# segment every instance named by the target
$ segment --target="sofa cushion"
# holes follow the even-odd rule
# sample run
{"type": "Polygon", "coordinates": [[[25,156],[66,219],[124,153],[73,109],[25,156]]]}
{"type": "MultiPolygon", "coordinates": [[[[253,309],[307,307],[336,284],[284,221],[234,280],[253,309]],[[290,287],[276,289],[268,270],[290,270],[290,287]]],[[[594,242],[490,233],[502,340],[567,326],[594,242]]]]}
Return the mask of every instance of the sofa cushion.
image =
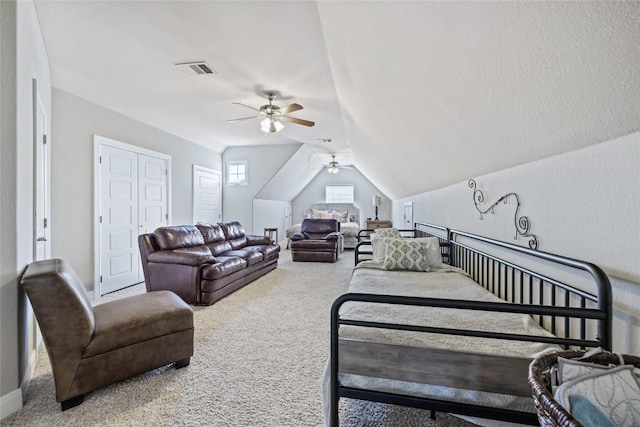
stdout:
{"type": "Polygon", "coordinates": [[[207,244],[207,246],[211,252],[214,256],[224,255],[228,251],[232,250],[231,244],[227,241],[219,241],[221,242],[216,242],[207,244]]]}
{"type": "Polygon", "coordinates": [[[228,275],[241,270],[247,267],[247,263],[243,258],[235,256],[221,256],[216,258],[216,263],[206,266],[202,270],[202,278],[208,280],[214,280],[228,275]]]}
{"type": "Polygon", "coordinates": [[[155,230],[154,234],[159,247],[163,250],[180,248],[204,245],[204,240],[203,236],[196,226],[190,225],[183,225],[181,226],[173,226],[161,227],[155,230]]]}
{"type": "Polygon", "coordinates": [[[247,244],[247,240],[245,230],[239,222],[235,221],[233,222],[221,223],[219,224],[222,228],[224,232],[226,240],[230,243],[233,249],[237,249],[245,247],[247,244]]]}
{"type": "Polygon", "coordinates": [[[258,263],[264,260],[264,255],[260,248],[256,246],[250,246],[243,248],[229,251],[224,254],[227,256],[237,256],[243,259],[247,262],[247,267],[258,263]]]}
{"type": "Polygon", "coordinates": [[[207,244],[225,241],[226,237],[222,228],[219,224],[197,224],[196,226],[203,236],[205,244],[207,244]]]}

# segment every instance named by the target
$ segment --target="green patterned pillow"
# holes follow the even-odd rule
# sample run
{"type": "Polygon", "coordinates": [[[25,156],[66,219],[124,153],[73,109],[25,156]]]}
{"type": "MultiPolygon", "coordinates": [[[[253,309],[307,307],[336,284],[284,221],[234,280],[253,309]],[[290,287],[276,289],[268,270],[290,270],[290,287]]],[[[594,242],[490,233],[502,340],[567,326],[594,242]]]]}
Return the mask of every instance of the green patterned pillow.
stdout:
{"type": "Polygon", "coordinates": [[[429,265],[427,259],[426,247],[421,242],[417,242],[411,239],[406,239],[400,238],[398,239],[386,239],[385,255],[383,265],[383,270],[406,270],[426,272],[430,271],[429,265]]]}
{"type": "Polygon", "coordinates": [[[380,228],[375,230],[375,234],[379,237],[387,237],[398,238],[402,237],[399,232],[398,229],[394,228],[380,228]]]}

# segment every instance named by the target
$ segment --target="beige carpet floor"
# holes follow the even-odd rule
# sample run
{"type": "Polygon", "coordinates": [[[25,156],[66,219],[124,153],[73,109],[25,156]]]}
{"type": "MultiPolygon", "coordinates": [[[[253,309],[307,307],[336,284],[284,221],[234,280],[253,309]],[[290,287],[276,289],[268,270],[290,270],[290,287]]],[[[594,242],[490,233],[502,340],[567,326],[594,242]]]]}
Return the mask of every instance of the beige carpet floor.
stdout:
{"type": "MultiPolygon", "coordinates": [[[[56,400],[52,372],[46,351],[42,349],[22,410],[2,421],[2,425],[17,426],[322,426],[321,378],[329,352],[330,307],[333,300],[346,291],[353,266],[353,251],[345,251],[336,264],[291,262],[290,251],[283,249],[277,269],[211,306],[195,308],[195,352],[189,367],[178,370],[167,366],[87,394],[83,404],[62,413],[56,400]]],[[[342,426],[420,426],[463,427],[471,424],[445,414],[438,414],[436,422],[430,420],[428,411],[343,399],[341,403],[342,426]]],[[[145,291],[142,284],[102,297],[96,304],[145,291]]]]}

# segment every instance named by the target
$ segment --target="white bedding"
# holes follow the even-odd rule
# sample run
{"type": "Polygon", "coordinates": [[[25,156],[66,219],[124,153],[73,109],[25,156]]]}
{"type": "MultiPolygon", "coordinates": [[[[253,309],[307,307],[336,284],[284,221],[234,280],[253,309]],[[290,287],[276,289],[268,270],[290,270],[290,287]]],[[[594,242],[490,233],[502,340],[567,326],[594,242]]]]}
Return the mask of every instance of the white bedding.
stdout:
{"type": "MultiPolygon", "coordinates": [[[[461,270],[453,267],[433,268],[432,272],[384,271],[381,265],[365,260],[354,269],[348,292],[485,301],[505,302],[478,285],[461,270]]],[[[427,307],[404,306],[355,302],[346,302],[340,311],[341,318],[444,327],[549,336],[553,335],[540,327],[527,315],[427,307]]],[[[371,328],[343,325],[340,329],[340,337],[384,343],[512,356],[531,357],[558,347],[547,344],[500,340],[371,328]]],[[[535,411],[531,398],[424,384],[341,373],[339,377],[340,384],[344,386],[403,394],[531,412],[535,411]]],[[[323,385],[323,404],[325,412],[325,420],[328,420],[328,385],[329,375],[328,362],[323,385]]]]}

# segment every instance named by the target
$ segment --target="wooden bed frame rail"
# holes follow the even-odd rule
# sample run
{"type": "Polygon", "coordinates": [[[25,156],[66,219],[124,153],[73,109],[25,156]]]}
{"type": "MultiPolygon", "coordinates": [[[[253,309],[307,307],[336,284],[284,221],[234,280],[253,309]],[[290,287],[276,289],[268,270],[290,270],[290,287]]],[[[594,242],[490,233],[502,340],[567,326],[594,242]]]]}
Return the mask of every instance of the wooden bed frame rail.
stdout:
{"type": "MultiPolygon", "coordinates": [[[[531,396],[527,380],[528,359],[508,358],[489,355],[475,355],[449,351],[365,342],[340,338],[340,325],[347,325],[497,339],[551,343],[566,348],[602,347],[611,351],[612,341],[612,298],[610,280],[600,268],[592,264],[426,223],[416,223],[410,237],[437,236],[440,240],[444,261],[467,272],[472,279],[506,302],[490,302],[354,293],[348,293],[335,300],[331,312],[330,399],[330,426],[339,426],[338,400],[342,397],[381,402],[451,413],[538,425],[537,414],[483,406],[342,386],[338,380],[339,373],[378,377],[493,392],[499,392],[522,396],[531,396]],[[351,320],[339,317],[340,306],[349,301],[528,314],[553,335],[548,337],[446,328],[351,320]],[[566,276],[568,270],[579,272],[581,281],[585,277],[595,285],[596,295],[579,288],[515,263],[531,263],[531,259],[566,276]],[[474,242],[479,244],[485,251],[473,246],[474,242]],[[459,368],[469,365],[470,371],[459,368]],[[453,370],[451,362],[458,359],[453,370]]],[[[355,263],[362,261],[360,254],[371,255],[370,241],[362,241],[355,249],[355,263]]]]}

